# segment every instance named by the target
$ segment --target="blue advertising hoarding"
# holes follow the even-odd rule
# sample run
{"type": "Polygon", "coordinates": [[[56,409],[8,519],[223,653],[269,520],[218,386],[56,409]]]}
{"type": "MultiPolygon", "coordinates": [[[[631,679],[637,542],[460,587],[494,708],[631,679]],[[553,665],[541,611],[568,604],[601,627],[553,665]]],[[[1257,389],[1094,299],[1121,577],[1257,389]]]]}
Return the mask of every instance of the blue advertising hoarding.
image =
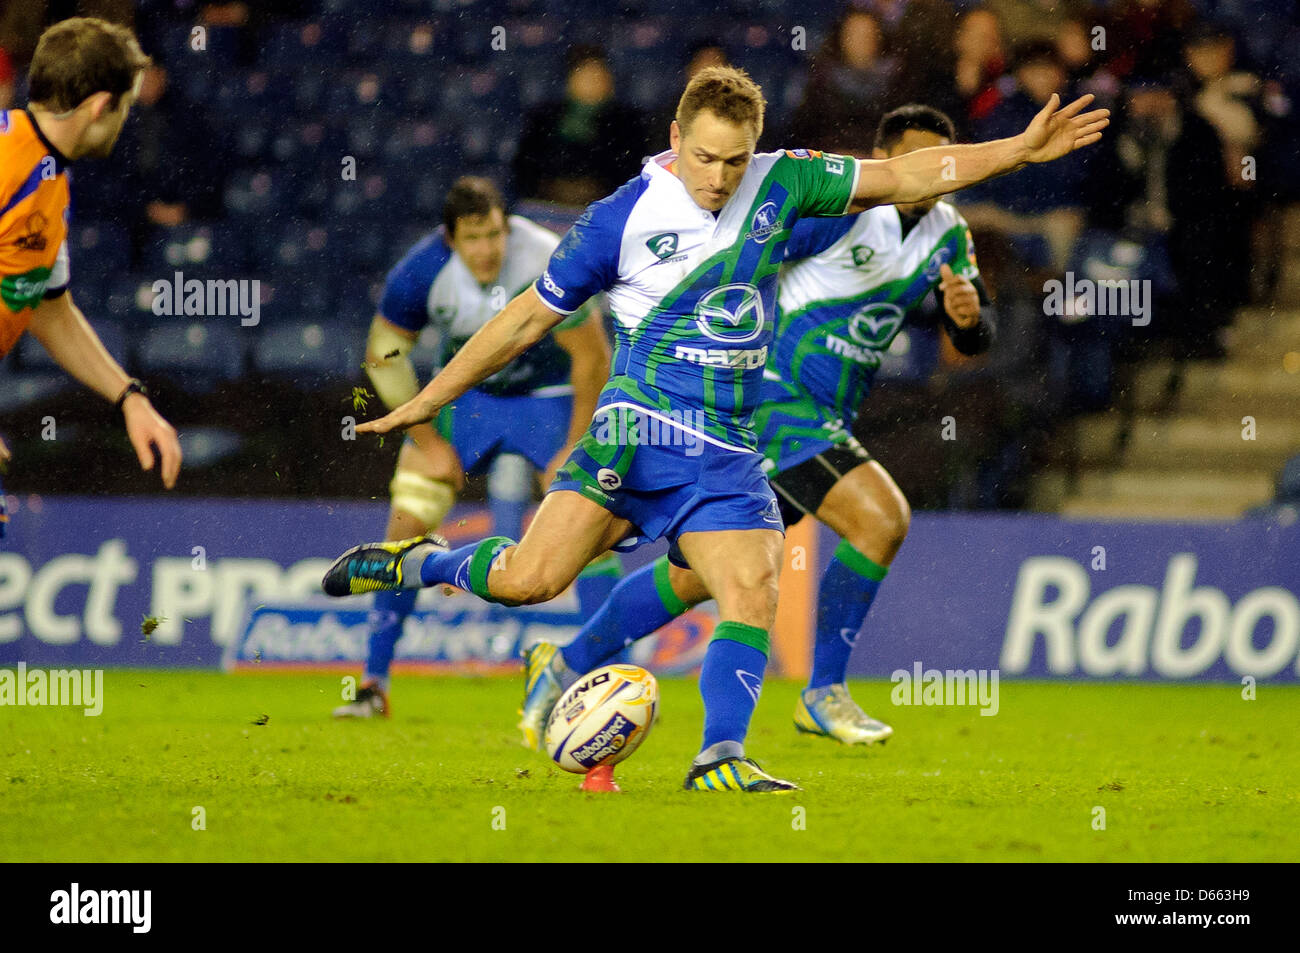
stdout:
{"type": "MultiPolygon", "coordinates": [[[[1259,520],[1199,524],[1074,522],[1037,514],[920,514],[882,589],[852,658],[850,674],[887,677],[898,669],[998,669],[1003,677],[1033,677],[1239,680],[1243,676],[1295,682],[1300,671],[1300,527],[1259,520]]],[[[369,597],[326,601],[318,589],[325,567],[344,547],[375,537],[387,518],[383,502],[30,498],[10,501],[14,514],[0,554],[0,665],[214,667],[246,661],[326,663],[361,657],[369,597]]],[[[530,638],[568,639],[582,621],[572,591],[545,605],[513,611],[486,606],[471,596],[423,592],[398,656],[434,662],[504,662],[530,638]]],[[[806,670],[816,587],[835,540],[824,530],[805,536],[812,550],[801,565],[787,556],[781,592],[799,603],[797,632],[776,642],[783,672],[806,670]]],[[[713,622],[706,606],[662,637],[653,661],[660,669],[681,670],[698,658],[713,622]]],[[[487,514],[478,507],[457,507],[445,525],[450,536],[467,539],[488,534],[487,514]]],[[[631,570],[662,548],[623,557],[631,570]]]]}

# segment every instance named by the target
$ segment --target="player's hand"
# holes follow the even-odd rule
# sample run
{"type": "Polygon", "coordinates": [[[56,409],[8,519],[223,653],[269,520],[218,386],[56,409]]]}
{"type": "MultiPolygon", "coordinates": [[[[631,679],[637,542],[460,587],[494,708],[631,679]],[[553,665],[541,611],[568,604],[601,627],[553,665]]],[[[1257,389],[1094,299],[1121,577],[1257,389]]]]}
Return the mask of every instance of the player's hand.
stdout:
{"type": "Polygon", "coordinates": [[[465,477],[462,463],[454,447],[428,424],[421,424],[411,428],[407,435],[420,453],[422,466],[421,471],[424,475],[451,485],[458,491],[463,490],[465,477]]]}
{"type": "Polygon", "coordinates": [[[964,277],[956,274],[946,262],[940,266],[941,281],[938,286],[946,313],[960,330],[972,327],[980,321],[980,305],[978,292],[974,284],[964,277]]]}
{"type": "Polygon", "coordinates": [[[161,475],[164,486],[168,489],[173,488],[178,477],[182,459],[182,453],[175,429],[157,412],[147,398],[139,394],[130,394],[126,399],[122,407],[128,437],[137,454],[142,469],[148,471],[153,468],[155,461],[155,449],[161,461],[161,475]]]}
{"type": "Polygon", "coordinates": [[[1020,136],[1027,152],[1025,160],[1031,163],[1042,163],[1057,159],[1075,150],[1096,142],[1101,138],[1103,129],[1109,124],[1109,109],[1100,109],[1082,112],[1095,98],[1092,94],[1086,94],[1063,108],[1059,108],[1060,96],[1054,93],[1047,103],[1020,136]]]}
{"type": "Polygon", "coordinates": [[[3,441],[3,439],[0,439],[0,472],[11,458],[11,453],[3,441]]]}
{"type": "Polygon", "coordinates": [[[416,425],[432,421],[440,408],[429,401],[423,400],[417,396],[384,416],[375,420],[361,423],[356,428],[359,433],[387,434],[395,430],[404,430],[416,425]]]}

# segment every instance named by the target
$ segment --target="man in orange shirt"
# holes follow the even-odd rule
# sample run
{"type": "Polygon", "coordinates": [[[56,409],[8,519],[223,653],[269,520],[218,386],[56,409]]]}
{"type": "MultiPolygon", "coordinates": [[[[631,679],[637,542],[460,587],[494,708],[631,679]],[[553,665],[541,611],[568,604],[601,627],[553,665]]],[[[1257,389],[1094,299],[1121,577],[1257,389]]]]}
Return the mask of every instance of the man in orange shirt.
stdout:
{"type": "MultiPolygon", "coordinates": [[[[129,29],[92,18],[71,18],[48,28],[40,39],[30,67],[30,103],[28,109],[0,111],[0,358],[11,349],[28,329],[66,371],[122,410],[128,435],[144,470],[153,468],[157,451],[164,486],[174,487],[182,456],[175,429],[153,409],[142,383],[128,376],[108,353],[68,293],[70,277],[66,242],[69,199],[68,163],[84,156],[105,157],[110,153],[138,91],[143,69],[149,62],[129,29]]],[[[9,451],[0,442],[0,461],[9,458],[9,451]]]]}

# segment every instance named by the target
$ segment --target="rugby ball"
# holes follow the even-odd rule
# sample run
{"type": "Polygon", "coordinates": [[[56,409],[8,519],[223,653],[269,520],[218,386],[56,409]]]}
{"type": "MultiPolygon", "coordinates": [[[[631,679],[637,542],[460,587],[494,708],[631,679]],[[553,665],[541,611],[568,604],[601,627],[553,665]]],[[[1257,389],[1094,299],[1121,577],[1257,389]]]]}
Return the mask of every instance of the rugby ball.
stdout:
{"type": "Polygon", "coordinates": [[[658,699],[657,681],[649,671],[635,665],[615,664],[597,669],[583,676],[564,693],[553,709],[545,729],[545,746],[550,757],[562,769],[575,773],[585,773],[598,766],[616,764],[631,755],[642,742],[653,723],[658,699]]]}

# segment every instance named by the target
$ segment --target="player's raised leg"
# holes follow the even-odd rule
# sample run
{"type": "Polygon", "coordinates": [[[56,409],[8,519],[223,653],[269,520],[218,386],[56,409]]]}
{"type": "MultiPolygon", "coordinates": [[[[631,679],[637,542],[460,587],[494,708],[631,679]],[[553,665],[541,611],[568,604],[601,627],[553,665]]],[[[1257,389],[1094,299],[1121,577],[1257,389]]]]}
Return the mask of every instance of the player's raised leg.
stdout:
{"type": "Polygon", "coordinates": [[[684,533],[676,540],[679,548],[718,603],[720,621],[712,636],[700,673],[700,689],[706,709],[702,746],[685,781],[687,790],[735,790],[763,793],[783,793],[798,790],[797,785],[768,775],[745,754],[744,741],[760,694],[769,653],[771,628],[775,618],[783,534],[776,530],[752,529],[684,533]]]}

